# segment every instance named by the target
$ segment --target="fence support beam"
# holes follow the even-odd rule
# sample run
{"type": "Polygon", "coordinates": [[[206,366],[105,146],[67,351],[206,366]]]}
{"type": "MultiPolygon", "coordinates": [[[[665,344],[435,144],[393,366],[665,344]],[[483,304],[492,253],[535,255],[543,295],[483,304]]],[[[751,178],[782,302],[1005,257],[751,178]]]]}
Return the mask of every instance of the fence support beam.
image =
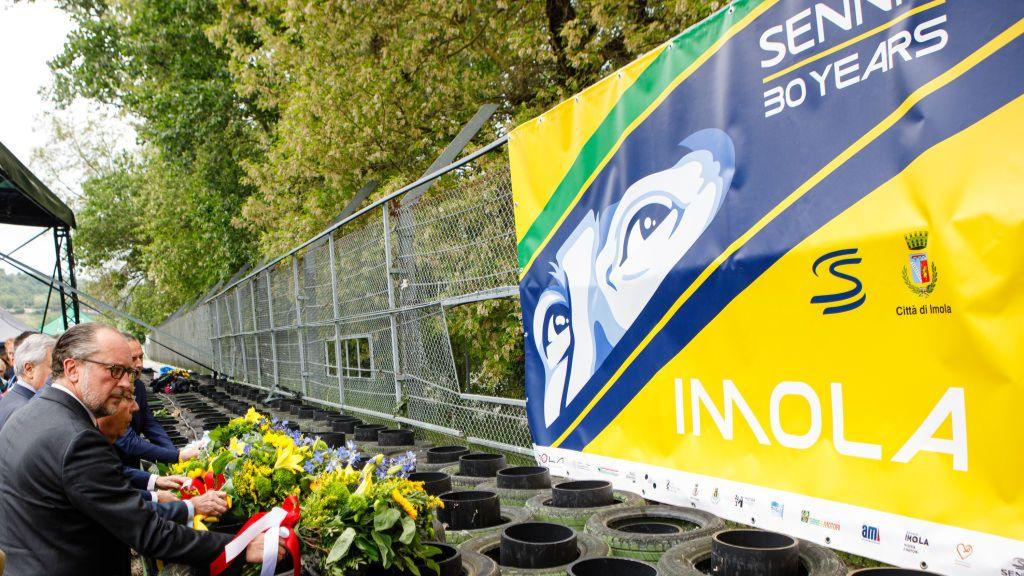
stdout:
{"type": "Polygon", "coordinates": [[[265,274],[267,290],[269,323],[271,342],[273,377],[271,392],[272,394],[277,389],[280,383],[276,336],[275,331],[275,324],[273,302],[273,295],[271,278],[269,268],[265,274]]]}
{"type": "Polygon", "coordinates": [[[385,276],[387,289],[389,329],[391,342],[391,349],[396,406],[402,402],[403,394],[401,380],[401,366],[399,350],[398,327],[396,312],[396,300],[394,290],[394,279],[391,272],[393,267],[391,234],[389,208],[389,203],[385,203],[382,207],[382,219],[384,238],[385,276]]]}
{"type": "Polygon", "coordinates": [[[305,337],[302,322],[302,302],[304,298],[300,291],[300,285],[298,259],[298,254],[292,260],[292,267],[293,283],[298,351],[300,370],[300,380],[303,397],[308,395],[307,379],[308,373],[308,369],[305,357],[305,337]]]}
{"type": "Polygon", "coordinates": [[[257,316],[256,295],[256,279],[248,283],[250,295],[252,316],[253,320],[253,332],[256,367],[256,378],[258,386],[263,387],[262,367],[262,363],[260,351],[260,333],[257,316]]]}
{"type": "Polygon", "coordinates": [[[344,380],[341,365],[340,329],[339,322],[341,316],[338,295],[337,272],[335,249],[334,235],[333,233],[328,236],[328,243],[330,274],[332,301],[334,336],[335,366],[339,396],[339,402],[342,407],[346,406],[346,398],[344,380]]]}
{"type": "Polygon", "coordinates": [[[242,376],[247,382],[249,379],[248,369],[249,369],[245,338],[244,334],[245,330],[243,318],[241,292],[239,288],[235,288],[235,299],[238,321],[238,333],[235,338],[240,348],[242,360],[242,376]]]}

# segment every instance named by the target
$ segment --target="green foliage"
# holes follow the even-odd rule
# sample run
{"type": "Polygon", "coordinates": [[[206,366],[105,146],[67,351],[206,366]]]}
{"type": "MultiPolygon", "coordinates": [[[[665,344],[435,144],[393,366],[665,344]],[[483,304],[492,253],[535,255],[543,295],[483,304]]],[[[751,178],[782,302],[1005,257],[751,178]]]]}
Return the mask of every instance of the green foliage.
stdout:
{"type": "Polygon", "coordinates": [[[464,392],[506,397],[523,398],[524,394],[522,384],[525,378],[523,334],[518,300],[511,298],[488,300],[446,309],[446,316],[460,387],[464,392]]]}
{"type": "Polygon", "coordinates": [[[59,105],[68,105],[80,96],[113,105],[135,121],[141,147],[138,154],[102,164],[83,185],[83,202],[77,213],[81,226],[76,236],[83,266],[96,280],[100,295],[123,304],[146,320],[159,320],[253,258],[250,233],[231,224],[253,189],[242,182],[241,161],[258,156],[257,138],[273,121],[273,115],[255,108],[235,92],[225,53],[207,39],[203,30],[220,16],[215,4],[199,0],[143,0],[128,2],[97,0],[63,0],[58,2],[78,26],[69,36],[63,51],[50,63],[54,73],[52,96],[59,105]]]}

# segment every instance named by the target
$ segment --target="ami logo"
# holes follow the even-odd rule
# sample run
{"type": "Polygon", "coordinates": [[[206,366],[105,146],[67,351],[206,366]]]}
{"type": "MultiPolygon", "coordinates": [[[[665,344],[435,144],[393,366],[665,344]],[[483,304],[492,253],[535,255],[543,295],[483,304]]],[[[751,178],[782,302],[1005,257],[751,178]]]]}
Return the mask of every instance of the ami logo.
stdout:
{"type": "Polygon", "coordinates": [[[873,526],[867,525],[862,525],[862,539],[876,543],[880,542],[880,534],[878,528],[873,526]]]}

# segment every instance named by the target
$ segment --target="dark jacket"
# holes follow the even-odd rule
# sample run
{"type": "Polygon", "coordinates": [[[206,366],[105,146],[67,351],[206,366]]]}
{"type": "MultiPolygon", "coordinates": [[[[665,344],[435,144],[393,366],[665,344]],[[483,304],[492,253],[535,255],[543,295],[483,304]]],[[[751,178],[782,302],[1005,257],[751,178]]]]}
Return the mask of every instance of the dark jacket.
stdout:
{"type": "Polygon", "coordinates": [[[0,548],[8,554],[5,576],[105,574],[128,574],[130,547],[141,554],[179,563],[206,566],[221,552],[232,536],[210,532],[198,532],[163,519],[129,487],[121,470],[120,462],[106,439],[93,424],[86,410],[75,398],[54,387],[48,387],[12,417],[0,434],[0,548]]]}
{"type": "Polygon", "coordinates": [[[141,458],[153,462],[178,462],[178,449],[174,446],[164,428],[156,421],[148,404],[146,386],[137,379],[134,386],[135,392],[135,399],[139,406],[139,410],[132,415],[132,421],[130,426],[116,442],[117,452],[122,462],[128,467],[135,468],[139,467],[141,458]]]}
{"type": "Polygon", "coordinates": [[[183,501],[165,502],[156,502],[152,501],[152,493],[144,490],[137,491],[147,509],[152,509],[156,511],[161,518],[180,524],[188,523],[189,517],[188,505],[183,501]]]}
{"type": "Polygon", "coordinates": [[[5,424],[13,413],[29,402],[34,396],[34,392],[28,389],[24,386],[16,385],[4,396],[0,400],[0,430],[2,430],[5,424]]]}

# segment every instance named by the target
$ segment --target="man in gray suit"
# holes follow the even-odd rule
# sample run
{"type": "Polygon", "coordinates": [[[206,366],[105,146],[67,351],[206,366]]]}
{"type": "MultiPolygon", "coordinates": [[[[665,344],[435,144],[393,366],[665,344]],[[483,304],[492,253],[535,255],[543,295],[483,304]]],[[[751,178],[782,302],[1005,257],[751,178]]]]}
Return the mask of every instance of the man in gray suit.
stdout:
{"type": "MultiPolygon", "coordinates": [[[[12,416],[0,433],[0,548],[8,555],[5,576],[102,574],[126,575],[130,572],[129,547],[143,555],[204,567],[214,560],[233,537],[225,534],[199,532],[160,518],[128,485],[120,471],[120,463],[110,444],[97,428],[97,418],[114,414],[135,377],[129,346],[117,331],[105,325],[89,323],[72,327],[59,338],[52,353],[52,384],[12,416]]],[[[245,551],[247,561],[261,562],[263,538],[256,538],[245,551]]],[[[283,547],[279,546],[278,559],[284,556],[283,547]]]]}
{"type": "Polygon", "coordinates": [[[26,404],[44,384],[50,374],[51,353],[56,341],[53,337],[43,334],[35,334],[27,337],[17,346],[14,357],[16,381],[11,389],[0,401],[0,431],[12,414],[26,404]]]}

